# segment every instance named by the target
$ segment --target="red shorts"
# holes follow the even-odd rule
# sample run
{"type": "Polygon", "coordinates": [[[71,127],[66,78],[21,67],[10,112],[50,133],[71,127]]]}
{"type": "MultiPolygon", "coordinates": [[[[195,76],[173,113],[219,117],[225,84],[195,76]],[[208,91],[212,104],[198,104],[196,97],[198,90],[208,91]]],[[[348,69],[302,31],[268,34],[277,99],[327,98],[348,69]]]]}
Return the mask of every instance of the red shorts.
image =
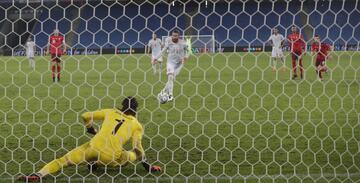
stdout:
{"type": "Polygon", "coordinates": [[[60,63],[62,61],[60,60],[61,54],[51,54],[51,58],[52,62],[60,63]]]}
{"type": "Polygon", "coordinates": [[[321,59],[322,60],[316,59],[315,65],[316,67],[320,66],[324,66],[325,64],[325,60],[321,59]]]}
{"type": "Polygon", "coordinates": [[[292,59],[295,60],[299,60],[302,54],[302,51],[298,50],[294,50],[291,54],[292,54],[292,59]]]}

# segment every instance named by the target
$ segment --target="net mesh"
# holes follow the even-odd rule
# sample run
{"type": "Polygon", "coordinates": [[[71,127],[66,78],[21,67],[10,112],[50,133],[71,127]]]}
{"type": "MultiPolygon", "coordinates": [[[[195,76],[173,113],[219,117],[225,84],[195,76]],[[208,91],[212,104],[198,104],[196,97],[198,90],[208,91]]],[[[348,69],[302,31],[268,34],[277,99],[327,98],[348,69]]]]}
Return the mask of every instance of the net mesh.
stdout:
{"type": "MultiPolygon", "coordinates": [[[[360,114],[360,78],[359,29],[360,5],[358,1],[179,1],[140,1],[42,0],[18,1],[2,0],[0,4],[0,52],[1,56],[0,73],[0,142],[1,146],[0,171],[0,182],[14,182],[18,175],[36,172],[48,162],[65,154],[72,149],[88,141],[93,136],[86,134],[80,115],[84,112],[105,108],[119,107],[123,98],[129,95],[137,96],[140,104],[138,119],[144,125],[145,131],[143,144],[149,161],[164,168],[161,173],[148,173],[137,163],[119,168],[101,167],[99,171],[90,173],[84,165],[68,167],[55,174],[47,176],[43,181],[74,182],[120,182],[284,182],[355,182],[360,179],[360,114]],[[165,84],[166,73],[164,69],[160,81],[158,75],[153,75],[149,55],[143,54],[146,43],[155,31],[159,36],[170,36],[170,31],[176,28],[181,31],[181,35],[192,36],[200,42],[208,42],[197,35],[208,35],[216,52],[193,53],[175,81],[174,101],[161,105],[155,98],[165,84]],[[314,65],[315,55],[308,53],[303,56],[304,78],[292,80],[291,57],[289,52],[284,52],[286,57],[286,70],[271,71],[269,58],[271,47],[267,42],[273,27],[277,27],[285,37],[290,34],[290,25],[296,25],[305,38],[307,45],[311,45],[313,36],[318,33],[325,42],[335,46],[331,61],[326,61],[330,71],[325,74],[323,82],[318,81],[314,65]],[[50,57],[44,54],[50,36],[56,27],[65,37],[68,53],[62,57],[62,81],[55,83],[51,80],[50,57]],[[36,43],[35,69],[30,69],[23,45],[30,36],[36,43]]],[[[193,49],[197,46],[192,39],[193,49]]]]}

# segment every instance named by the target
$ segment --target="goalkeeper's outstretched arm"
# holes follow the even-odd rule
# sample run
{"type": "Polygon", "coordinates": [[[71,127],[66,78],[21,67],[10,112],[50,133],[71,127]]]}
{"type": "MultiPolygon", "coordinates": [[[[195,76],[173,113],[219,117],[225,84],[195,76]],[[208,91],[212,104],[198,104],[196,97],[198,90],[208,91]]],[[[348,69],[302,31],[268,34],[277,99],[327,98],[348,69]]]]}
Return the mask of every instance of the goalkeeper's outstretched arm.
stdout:
{"type": "Polygon", "coordinates": [[[143,130],[141,129],[137,130],[133,133],[132,141],[133,151],[134,151],[136,155],[138,160],[141,161],[142,164],[146,171],[156,172],[161,171],[161,167],[153,165],[153,166],[148,163],[146,158],[144,150],[142,146],[142,140],[143,130]]]}
{"type": "Polygon", "coordinates": [[[87,129],[87,132],[91,134],[95,134],[97,133],[95,129],[93,128],[93,124],[94,120],[99,120],[103,121],[105,117],[106,113],[106,110],[98,110],[100,111],[86,112],[81,115],[81,116],[87,129]]]}

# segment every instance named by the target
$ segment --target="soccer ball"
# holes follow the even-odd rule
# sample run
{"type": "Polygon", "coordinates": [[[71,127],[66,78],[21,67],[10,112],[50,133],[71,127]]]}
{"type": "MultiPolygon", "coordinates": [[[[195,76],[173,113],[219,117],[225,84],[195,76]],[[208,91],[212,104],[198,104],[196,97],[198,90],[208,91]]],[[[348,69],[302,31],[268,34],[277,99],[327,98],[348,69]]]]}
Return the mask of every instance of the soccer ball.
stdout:
{"type": "Polygon", "coordinates": [[[167,93],[163,92],[162,92],[158,94],[158,102],[159,100],[160,104],[163,104],[167,102],[168,101],[168,97],[169,97],[167,93]]]}

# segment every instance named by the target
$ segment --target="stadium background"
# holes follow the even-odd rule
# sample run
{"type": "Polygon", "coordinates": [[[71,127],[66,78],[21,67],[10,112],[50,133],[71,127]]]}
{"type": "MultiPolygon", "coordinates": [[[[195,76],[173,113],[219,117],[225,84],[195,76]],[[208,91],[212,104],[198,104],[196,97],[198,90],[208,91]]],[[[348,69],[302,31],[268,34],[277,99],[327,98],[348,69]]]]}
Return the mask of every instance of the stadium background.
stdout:
{"type": "Polygon", "coordinates": [[[157,3],[149,2],[138,2],[120,1],[116,4],[112,1],[91,1],[87,4],[83,1],[61,1],[43,1],[43,3],[16,3],[12,5],[11,1],[6,0],[1,2],[0,16],[5,17],[0,23],[2,28],[0,38],[1,50],[9,55],[9,49],[16,49],[23,44],[30,35],[35,39],[39,51],[46,47],[49,34],[57,27],[66,37],[66,43],[72,50],[95,49],[106,49],[105,53],[115,53],[115,48],[130,48],[134,49],[143,48],[145,44],[151,37],[152,32],[156,32],[160,37],[168,35],[172,29],[177,28],[185,35],[214,35],[217,43],[216,48],[223,48],[227,51],[242,51],[247,47],[254,47],[263,49],[273,27],[278,27],[281,33],[285,35],[289,34],[290,26],[294,24],[299,27],[307,42],[317,33],[327,42],[333,44],[337,50],[345,50],[356,46],[360,37],[358,25],[359,21],[359,6],[356,0],[342,1],[279,1],[274,3],[270,1],[264,1],[260,3],[253,1],[244,2],[236,1],[228,3],[224,1],[217,1],[215,7],[213,2],[209,1],[208,5],[192,1],[176,2],[173,7],[169,2],[161,1],[157,3]]]}
{"type": "MultiPolygon", "coordinates": [[[[204,1],[176,1],[174,7],[171,1],[91,1],[76,0],[70,1],[30,0],[28,4],[21,0],[17,1],[3,0],[0,4],[0,50],[1,58],[0,70],[1,76],[0,87],[0,139],[1,151],[0,182],[11,182],[20,174],[34,172],[50,160],[87,141],[91,136],[87,135],[79,117],[82,112],[101,108],[118,106],[123,96],[136,95],[141,102],[139,118],[146,127],[144,143],[149,161],[162,166],[165,171],[159,175],[146,173],[138,164],[117,170],[111,169],[89,174],[85,166],[66,168],[63,172],[44,180],[64,182],[102,181],[111,182],[123,181],[134,182],[230,182],[295,182],[355,182],[360,179],[360,153],[359,149],[360,133],[359,117],[360,109],[360,80],[359,29],[360,4],[357,0],[337,1],[248,1],[244,2],[226,1],[208,1],[207,7],[204,1]],[[166,105],[159,105],[155,96],[165,84],[152,74],[148,56],[142,54],[144,46],[154,30],[161,36],[166,35],[174,28],[178,28],[185,34],[215,35],[217,48],[224,48],[224,53],[193,54],[178,78],[175,87],[176,102],[166,105]],[[313,34],[320,34],[326,42],[334,44],[337,52],[333,53],[334,58],[328,65],[331,70],[322,84],[317,81],[312,61],[314,57],[308,54],[304,56],[305,77],[303,81],[290,81],[291,71],[273,73],[269,68],[269,53],[263,50],[271,28],[276,25],[282,34],[287,35],[292,24],[297,25],[310,45],[313,34]],[[36,70],[29,69],[26,57],[10,56],[24,54],[23,46],[28,36],[33,36],[41,55],[49,37],[56,26],[66,37],[66,42],[73,54],[78,50],[86,49],[89,55],[69,55],[63,57],[63,80],[59,83],[52,83],[49,68],[49,56],[36,56],[36,70]],[[129,53],[130,48],[139,54],[114,55],[116,47],[122,53],[129,53]],[[242,52],[247,50],[259,52],[242,52]]],[[[290,68],[290,57],[286,51],[288,68],[290,68]]]]}

